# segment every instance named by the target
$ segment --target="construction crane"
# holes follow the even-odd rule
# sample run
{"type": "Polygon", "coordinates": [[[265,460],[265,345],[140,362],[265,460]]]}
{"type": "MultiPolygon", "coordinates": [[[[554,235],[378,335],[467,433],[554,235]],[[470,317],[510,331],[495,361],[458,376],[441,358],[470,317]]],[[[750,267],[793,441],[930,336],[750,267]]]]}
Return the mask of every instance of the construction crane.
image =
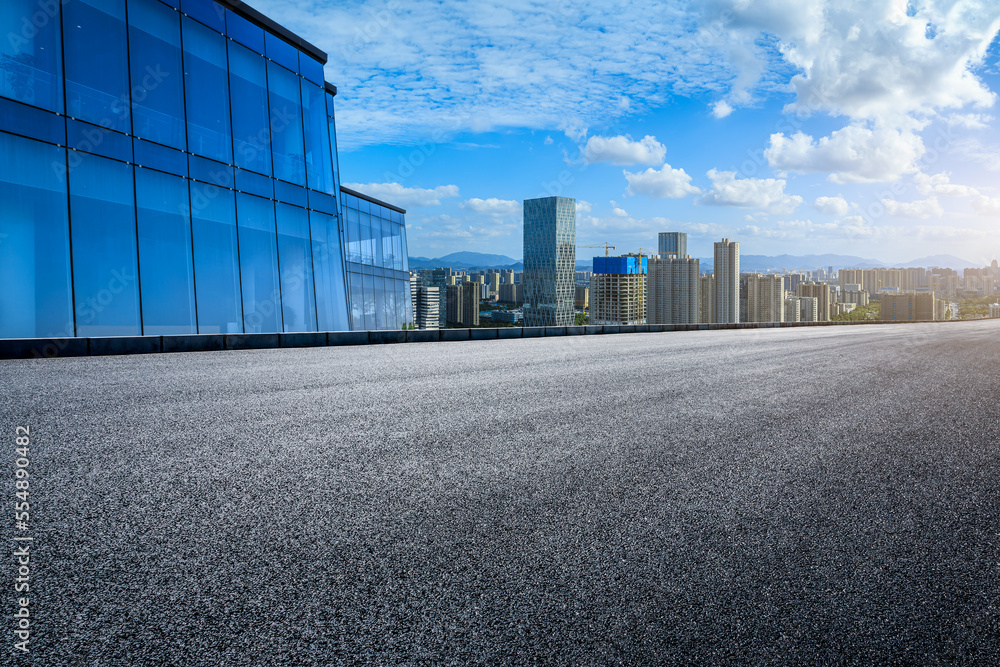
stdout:
{"type": "Polygon", "coordinates": [[[578,245],[577,248],[605,248],[605,256],[609,258],[609,249],[616,249],[616,247],[606,242],[596,245],[578,245]]]}

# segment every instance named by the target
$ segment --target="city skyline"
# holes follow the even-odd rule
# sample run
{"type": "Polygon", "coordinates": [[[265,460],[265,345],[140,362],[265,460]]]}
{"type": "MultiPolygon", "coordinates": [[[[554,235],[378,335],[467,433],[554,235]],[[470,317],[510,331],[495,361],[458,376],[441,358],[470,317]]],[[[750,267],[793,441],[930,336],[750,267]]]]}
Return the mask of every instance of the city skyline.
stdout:
{"type": "Polygon", "coordinates": [[[993,115],[1000,82],[996,65],[1000,7],[970,2],[947,12],[935,3],[837,6],[822,2],[678,3],[622,8],[520,5],[514,9],[484,2],[452,7],[420,2],[343,3],[254,0],[260,10],[280,14],[288,25],[331,53],[327,77],[336,82],[341,165],[356,187],[408,209],[412,256],[438,257],[459,250],[521,255],[519,202],[555,194],[579,199],[578,243],[597,244],[616,234],[624,251],[637,250],[654,232],[665,228],[688,232],[692,256],[708,257],[717,237],[738,238],[771,254],[827,252],[879,258],[890,264],[937,253],[950,253],[985,266],[1000,250],[992,232],[1000,206],[1000,191],[991,184],[1000,168],[1000,137],[993,115]]]}

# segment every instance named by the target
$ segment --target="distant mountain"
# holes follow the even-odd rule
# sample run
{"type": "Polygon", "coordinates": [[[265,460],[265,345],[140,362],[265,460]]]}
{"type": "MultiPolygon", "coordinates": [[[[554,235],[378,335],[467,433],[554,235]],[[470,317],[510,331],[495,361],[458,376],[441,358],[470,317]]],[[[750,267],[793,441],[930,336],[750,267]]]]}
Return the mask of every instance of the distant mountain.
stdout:
{"type": "Polygon", "coordinates": [[[972,263],[952,255],[942,254],[919,258],[900,265],[899,268],[922,267],[939,267],[960,270],[968,268],[981,268],[981,265],[972,263]]]}
{"type": "Polygon", "coordinates": [[[456,252],[439,258],[409,257],[409,265],[412,270],[445,267],[456,269],[507,268],[516,270],[513,265],[519,265],[521,261],[502,255],[488,254],[473,252],[456,252]]]}

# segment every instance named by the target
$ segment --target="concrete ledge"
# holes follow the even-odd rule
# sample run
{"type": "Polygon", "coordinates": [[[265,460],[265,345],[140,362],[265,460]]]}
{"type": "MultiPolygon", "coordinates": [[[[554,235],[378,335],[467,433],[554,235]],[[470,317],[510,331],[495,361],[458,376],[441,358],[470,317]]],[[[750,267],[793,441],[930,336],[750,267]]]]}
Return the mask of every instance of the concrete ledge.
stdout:
{"type": "Polygon", "coordinates": [[[369,342],[373,344],[406,343],[406,330],[391,331],[385,330],[369,332],[369,342]]]}
{"type": "Polygon", "coordinates": [[[168,335],[162,336],[162,352],[168,352],[220,351],[224,349],[224,334],[209,334],[197,335],[194,334],[190,335],[168,335]]]}
{"type": "Polygon", "coordinates": [[[36,339],[0,339],[0,359],[41,358],[87,356],[88,352],[87,338],[38,338],[36,339]]]}
{"type": "Polygon", "coordinates": [[[497,329],[495,328],[472,328],[470,331],[470,336],[472,340],[479,340],[494,339],[498,338],[497,329]]]}
{"type": "Polygon", "coordinates": [[[439,331],[441,341],[458,341],[471,340],[470,329],[444,329],[439,331]]]}
{"type": "MultiPolygon", "coordinates": [[[[664,325],[595,325],[559,327],[494,327],[467,329],[334,332],[276,334],[218,334],[68,338],[0,339],[0,359],[46,358],[97,355],[143,354],[147,353],[304,347],[329,345],[334,346],[386,343],[510,339],[548,336],[713,330],[762,329],[789,327],[908,324],[933,322],[863,320],[846,322],[728,323],[668,324],[664,325]]],[[[932,323],[955,323],[963,320],[945,320],[932,323]]]]}
{"type": "Polygon", "coordinates": [[[332,346],[353,345],[365,345],[369,343],[369,332],[365,331],[340,331],[336,332],[327,332],[328,345],[332,346]]]}
{"type": "Polygon", "coordinates": [[[89,354],[93,356],[139,354],[157,353],[162,351],[162,344],[160,336],[124,336],[120,337],[89,337],[89,354]]]}
{"type": "Polygon", "coordinates": [[[279,334],[280,347],[318,347],[327,345],[327,337],[326,333],[309,332],[298,332],[294,333],[285,333],[279,334]]]}
{"type": "Polygon", "coordinates": [[[225,337],[225,343],[226,349],[236,350],[243,349],[257,349],[274,348],[279,347],[280,340],[278,333],[260,333],[256,334],[227,334],[225,337]]]}
{"type": "Polygon", "coordinates": [[[440,340],[439,335],[439,330],[435,329],[424,330],[412,329],[406,331],[406,342],[436,342],[440,340]]]}

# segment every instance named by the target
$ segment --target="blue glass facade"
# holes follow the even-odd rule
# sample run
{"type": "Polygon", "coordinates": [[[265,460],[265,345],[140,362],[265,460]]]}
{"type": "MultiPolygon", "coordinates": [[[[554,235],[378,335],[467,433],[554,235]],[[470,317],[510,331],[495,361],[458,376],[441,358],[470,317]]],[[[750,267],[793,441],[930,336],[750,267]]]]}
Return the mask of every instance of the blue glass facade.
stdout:
{"type": "Polygon", "coordinates": [[[350,297],[352,329],[398,329],[413,321],[403,210],[342,187],[342,203],[345,221],[347,244],[347,272],[350,297]]]}
{"type": "Polygon", "coordinates": [[[324,54],[261,16],[212,0],[4,0],[0,9],[0,107],[0,338],[397,329],[410,321],[404,211],[356,193],[342,194],[339,184],[333,98],[337,90],[323,80],[324,54]]]}

